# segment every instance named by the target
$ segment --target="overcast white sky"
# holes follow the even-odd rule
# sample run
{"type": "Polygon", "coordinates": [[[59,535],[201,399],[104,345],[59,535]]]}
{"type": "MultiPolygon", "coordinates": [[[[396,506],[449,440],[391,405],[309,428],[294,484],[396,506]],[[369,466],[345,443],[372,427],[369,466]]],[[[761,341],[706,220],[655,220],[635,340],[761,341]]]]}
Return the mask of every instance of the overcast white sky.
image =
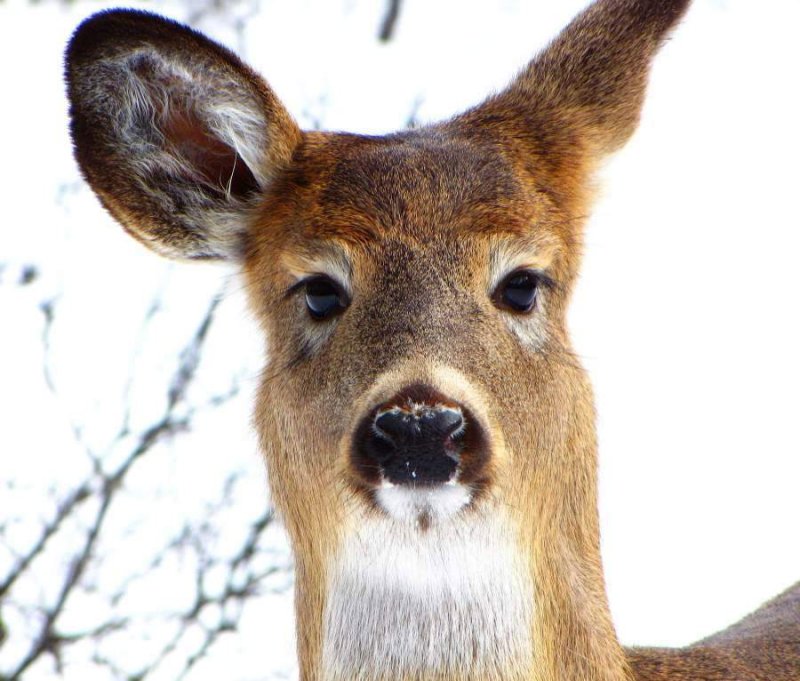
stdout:
{"type": "MultiPolygon", "coordinates": [[[[800,49],[796,37],[800,13],[798,0],[696,0],[685,21],[657,60],[640,131],[604,172],[604,191],[588,229],[584,274],[575,298],[571,320],[575,343],[596,387],[600,429],[601,505],[606,569],[612,610],[625,643],[684,644],[724,626],[800,578],[800,365],[798,163],[800,156],[800,49]]],[[[12,500],[36,510],[38,494],[74,471],[68,454],[69,424],[78,421],[100,443],[112,431],[131,368],[157,376],[180,331],[196,319],[226,273],[211,266],[169,267],[125,236],[81,183],[70,156],[61,74],[61,51],[80,18],[109,4],[6,1],[0,5],[1,163],[0,307],[0,482],[18,478],[30,486],[12,500]],[[43,380],[40,301],[58,300],[58,324],[53,330],[50,372],[60,397],[54,397],[43,380]],[[165,300],[157,333],[143,339],[138,329],[154,294],[160,290],[165,300]],[[15,283],[29,264],[39,269],[40,278],[27,288],[15,283]]],[[[422,121],[447,117],[500,86],[586,2],[579,0],[405,1],[395,40],[384,46],[375,39],[384,3],[349,0],[264,0],[260,13],[248,22],[242,44],[228,25],[200,25],[247,56],[303,125],[375,133],[401,128],[413,110],[422,121]]],[[[260,348],[233,282],[223,314],[225,328],[215,342],[204,381],[219,386],[234,372],[254,374],[260,348]]],[[[231,437],[239,443],[237,463],[253,470],[250,500],[262,494],[263,481],[249,440],[246,407],[240,406],[205,435],[210,478],[224,470],[231,437]]],[[[248,629],[249,654],[271,668],[284,668],[290,635],[263,638],[258,621],[248,629]]],[[[291,632],[288,597],[269,611],[272,631],[291,632]]],[[[173,467],[167,486],[203,485],[196,472],[173,467]]],[[[148,419],[147,379],[134,388],[135,418],[148,419]]],[[[185,19],[180,3],[155,2],[136,5],[185,19]]],[[[171,512],[179,515],[189,496],[176,492],[171,512]]],[[[0,498],[0,515],[13,497],[0,498]]]]}

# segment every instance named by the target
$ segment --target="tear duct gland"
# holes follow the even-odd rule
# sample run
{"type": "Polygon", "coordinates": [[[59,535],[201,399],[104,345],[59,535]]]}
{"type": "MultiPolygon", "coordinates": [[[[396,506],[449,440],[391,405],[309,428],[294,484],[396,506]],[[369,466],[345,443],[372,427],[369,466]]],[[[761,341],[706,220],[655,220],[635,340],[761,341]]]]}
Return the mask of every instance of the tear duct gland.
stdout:
{"type": "Polygon", "coordinates": [[[577,17],[504,91],[449,121],[383,137],[301,131],[267,84],[234,54],[188,28],[151,14],[124,10],[99,13],[80,26],[68,47],[66,65],[75,153],[84,175],[110,213],[140,242],[170,258],[232,260],[241,267],[253,308],[269,341],[269,363],[254,412],[275,499],[286,521],[296,559],[298,650],[303,680],[474,679],[558,681],[731,679],[783,681],[800,678],[800,589],[791,590],[740,624],[683,651],[621,649],[610,620],[600,565],[596,496],[594,414],[588,381],[572,355],[564,317],[579,261],[581,234],[594,168],[628,139],[636,127],[652,57],[689,5],[687,0],[598,0],[577,17]],[[334,307],[321,292],[335,291],[334,307]],[[515,281],[514,297],[502,287],[515,281]]]}

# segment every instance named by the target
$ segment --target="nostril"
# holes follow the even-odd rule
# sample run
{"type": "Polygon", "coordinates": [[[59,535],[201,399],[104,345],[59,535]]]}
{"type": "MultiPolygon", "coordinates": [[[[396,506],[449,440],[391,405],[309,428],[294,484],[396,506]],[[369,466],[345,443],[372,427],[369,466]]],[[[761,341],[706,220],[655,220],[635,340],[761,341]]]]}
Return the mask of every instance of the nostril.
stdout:
{"type": "Polygon", "coordinates": [[[464,418],[460,411],[449,409],[435,411],[431,418],[432,422],[431,427],[437,435],[446,438],[452,438],[463,433],[465,423],[464,418]]]}
{"type": "Polygon", "coordinates": [[[408,436],[418,425],[414,423],[415,419],[409,414],[396,410],[381,413],[379,412],[374,421],[374,427],[376,434],[394,444],[398,444],[400,440],[408,436]]]}

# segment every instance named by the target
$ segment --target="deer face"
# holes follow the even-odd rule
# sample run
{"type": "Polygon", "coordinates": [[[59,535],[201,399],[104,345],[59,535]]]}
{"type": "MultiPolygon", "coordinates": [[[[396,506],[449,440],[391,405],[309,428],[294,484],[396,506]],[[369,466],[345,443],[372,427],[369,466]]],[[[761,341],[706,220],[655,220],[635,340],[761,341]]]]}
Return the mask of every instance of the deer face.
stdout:
{"type": "Polygon", "coordinates": [[[168,257],[234,259],[243,269],[250,301],[266,333],[268,357],[254,414],[277,503],[285,518],[297,559],[299,643],[304,678],[621,679],[626,668],[607,613],[598,549],[593,412],[589,385],[571,353],[565,325],[566,304],[576,275],[593,168],[630,136],[636,125],[651,57],[689,0],[599,0],[575,20],[505,91],[446,123],[383,137],[301,132],[267,85],[230,52],[187,28],[143,12],[117,11],[96,15],[78,29],[67,52],[67,70],[76,158],[102,202],[132,235],[168,257]]]}
{"type": "Polygon", "coordinates": [[[531,178],[519,177],[511,160],[492,146],[442,130],[413,132],[385,139],[311,135],[296,153],[295,165],[261,206],[249,240],[245,262],[249,294],[270,339],[270,360],[260,392],[257,421],[276,485],[294,497],[299,485],[310,485],[317,503],[307,510],[341,524],[341,516],[352,516],[353,509],[423,526],[503,501],[505,485],[521,484],[536,467],[536,450],[551,451],[566,434],[543,427],[555,403],[573,411],[575,397],[559,386],[574,384],[577,371],[565,347],[564,300],[571,276],[563,233],[565,217],[531,178]]]}
{"type": "MultiPolygon", "coordinates": [[[[563,315],[572,274],[566,216],[547,195],[543,178],[518,174],[514,157],[487,143],[445,128],[378,139],[331,135],[309,135],[295,154],[293,166],[258,209],[244,254],[248,293],[269,339],[270,364],[265,371],[256,409],[256,420],[274,488],[302,564],[325,589],[323,664],[333,678],[347,678],[354,666],[365,669],[364,650],[374,650],[374,613],[389,610],[395,615],[380,624],[386,644],[374,655],[374,669],[417,669],[409,664],[457,669],[465,644],[484,651],[484,663],[529,669],[531,595],[527,558],[515,548],[533,497],[545,498],[543,484],[571,486],[558,472],[575,468],[564,460],[576,456],[567,443],[579,423],[591,430],[591,408],[586,386],[567,349],[563,315]],[[423,628],[447,630],[441,624],[457,594],[470,594],[468,634],[443,636],[432,648],[406,624],[421,617],[423,628]],[[561,411],[575,415],[571,420],[553,417],[561,411]],[[407,595],[398,603],[389,595],[395,591],[407,595]]],[[[579,466],[593,466],[590,455],[579,466]]]]}

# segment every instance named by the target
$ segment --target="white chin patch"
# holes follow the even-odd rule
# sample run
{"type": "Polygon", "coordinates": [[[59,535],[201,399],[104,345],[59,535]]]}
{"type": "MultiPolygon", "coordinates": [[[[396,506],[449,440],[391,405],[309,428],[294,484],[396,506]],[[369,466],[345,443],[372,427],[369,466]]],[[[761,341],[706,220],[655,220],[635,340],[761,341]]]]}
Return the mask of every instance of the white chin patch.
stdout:
{"type": "Polygon", "coordinates": [[[397,485],[384,481],[376,491],[377,502],[389,515],[397,520],[414,523],[422,521],[426,522],[445,519],[454,515],[471,501],[471,491],[461,483],[451,482],[429,487],[414,487],[397,485]]]}

